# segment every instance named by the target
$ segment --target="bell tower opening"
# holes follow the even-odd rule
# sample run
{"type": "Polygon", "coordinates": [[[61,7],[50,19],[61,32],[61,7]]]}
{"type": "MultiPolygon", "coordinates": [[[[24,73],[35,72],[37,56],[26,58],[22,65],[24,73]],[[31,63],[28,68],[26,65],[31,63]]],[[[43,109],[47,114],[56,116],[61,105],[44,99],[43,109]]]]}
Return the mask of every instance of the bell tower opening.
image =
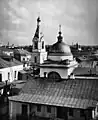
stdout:
{"type": "Polygon", "coordinates": [[[42,41],[42,49],[44,49],[44,41],[42,41]]]}

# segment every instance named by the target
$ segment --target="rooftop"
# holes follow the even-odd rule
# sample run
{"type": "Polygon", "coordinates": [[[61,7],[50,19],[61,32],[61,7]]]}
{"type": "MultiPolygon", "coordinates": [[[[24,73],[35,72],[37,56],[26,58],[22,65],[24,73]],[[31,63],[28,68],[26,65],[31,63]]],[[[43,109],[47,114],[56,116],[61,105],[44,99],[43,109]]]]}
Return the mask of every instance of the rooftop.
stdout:
{"type": "Polygon", "coordinates": [[[13,58],[13,60],[8,61],[1,58],[0,59],[0,69],[10,67],[20,65],[22,65],[22,63],[17,60],[13,58]]]}
{"type": "Polygon", "coordinates": [[[77,79],[63,80],[60,82],[54,82],[46,78],[35,78],[37,79],[30,80],[24,85],[20,93],[20,95],[16,96],[9,97],[10,100],[15,101],[31,103],[43,104],[47,105],[60,106],[85,109],[91,107],[95,107],[97,103],[98,99],[98,80],[96,79],[77,79]]]}
{"type": "Polygon", "coordinates": [[[31,53],[26,50],[22,49],[16,49],[15,48],[14,53],[24,55],[31,55],[31,53]]]}

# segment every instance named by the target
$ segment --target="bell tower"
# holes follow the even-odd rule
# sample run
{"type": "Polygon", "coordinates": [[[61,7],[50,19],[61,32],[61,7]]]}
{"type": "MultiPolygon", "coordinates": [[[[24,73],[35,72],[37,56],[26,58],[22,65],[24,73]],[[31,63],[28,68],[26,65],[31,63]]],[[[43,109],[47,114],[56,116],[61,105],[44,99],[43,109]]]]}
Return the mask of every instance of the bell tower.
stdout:
{"type": "Polygon", "coordinates": [[[45,45],[44,36],[42,32],[41,31],[40,25],[41,21],[40,17],[38,17],[37,20],[37,26],[32,42],[32,49],[33,63],[36,65],[43,63],[45,59],[46,61],[47,58],[47,53],[45,49],[45,45]]]}

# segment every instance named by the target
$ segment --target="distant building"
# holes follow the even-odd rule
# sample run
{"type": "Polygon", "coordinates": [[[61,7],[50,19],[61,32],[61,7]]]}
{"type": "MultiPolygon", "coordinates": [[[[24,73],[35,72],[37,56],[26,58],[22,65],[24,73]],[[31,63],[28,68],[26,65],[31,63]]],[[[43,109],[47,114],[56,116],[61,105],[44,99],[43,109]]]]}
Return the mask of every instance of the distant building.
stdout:
{"type": "Polygon", "coordinates": [[[90,58],[79,57],[79,58],[81,62],[80,61],[78,67],[74,69],[73,73],[75,74],[73,75],[83,75],[81,76],[85,75],[89,76],[94,75],[98,75],[98,61],[95,60],[89,57],[90,58]]]}
{"type": "Polygon", "coordinates": [[[23,70],[23,64],[15,59],[14,58],[8,59],[9,58],[5,59],[0,58],[0,82],[5,82],[7,79],[9,83],[10,82],[11,82],[15,80],[18,80],[19,76],[19,71],[23,70]]]}
{"type": "Polygon", "coordinates": [[[31,53],[26,50],[22,49],[15,49],[14,52],[14,58],[22,62],[23,63],[23,67],[27,69],[31,68],[30,67],[30,64],[32,53],[31,53]]]}
{"type": "Polygon", "coordinates": [[[9,49],[5,47],[0,47],[0,57],[9,56],[14,56],[14,53],[12,49],[9,49]]]}

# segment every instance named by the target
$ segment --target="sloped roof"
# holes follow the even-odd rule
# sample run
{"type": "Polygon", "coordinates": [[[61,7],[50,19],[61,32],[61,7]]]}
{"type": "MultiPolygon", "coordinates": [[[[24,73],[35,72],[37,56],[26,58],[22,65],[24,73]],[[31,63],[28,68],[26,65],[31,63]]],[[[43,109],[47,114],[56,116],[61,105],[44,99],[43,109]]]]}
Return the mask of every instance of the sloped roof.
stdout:
{"type": "Polygon", "coordinates": [[[4,51],[13,52],[13,50],[8,48],[2,47],[0,47],[0,51],[4,51]]]}
{"type": "Polygon", "coordinates": [[[26,50],[22,49],[15,49],[14,52],[16,54],[25,55],[23,56],[27,55],[31,55],[31,53],[26,50]]]}
{"type": "Polygon", "coordinates": [[[91,75],[91,73],[94,74],[98,75],[98,73],[95,68],[85,67],[78,67],[74,69],[73,74],[76,75],[91,75]]]}
{"type": "Polygon", "coordinates": [[[65,81],[67,80],[65,80],[61,82],[52,82],[47,79],[37,78],[38,79],[29,80],[24,86],[20,94],[21,95],[9,97],[10,100],[15,101],[23,102],[34,103],[49,105],[58,106],[63,106],[67,107],[80,108],[85,109],[91,107],[95,107],[97,103],[98,97],[98,80],[94,80],[88,79],[89,80],[83,79],[78,79],[65,81]]]}
{"type": "Polygon", "coordinates": [[[14,66],[21,65],[23,64],[19,61],[13,58],[13,60],[9,61],[5,60],[1,58],[0,59],[0,68],[5,68],[14,66]]]}

